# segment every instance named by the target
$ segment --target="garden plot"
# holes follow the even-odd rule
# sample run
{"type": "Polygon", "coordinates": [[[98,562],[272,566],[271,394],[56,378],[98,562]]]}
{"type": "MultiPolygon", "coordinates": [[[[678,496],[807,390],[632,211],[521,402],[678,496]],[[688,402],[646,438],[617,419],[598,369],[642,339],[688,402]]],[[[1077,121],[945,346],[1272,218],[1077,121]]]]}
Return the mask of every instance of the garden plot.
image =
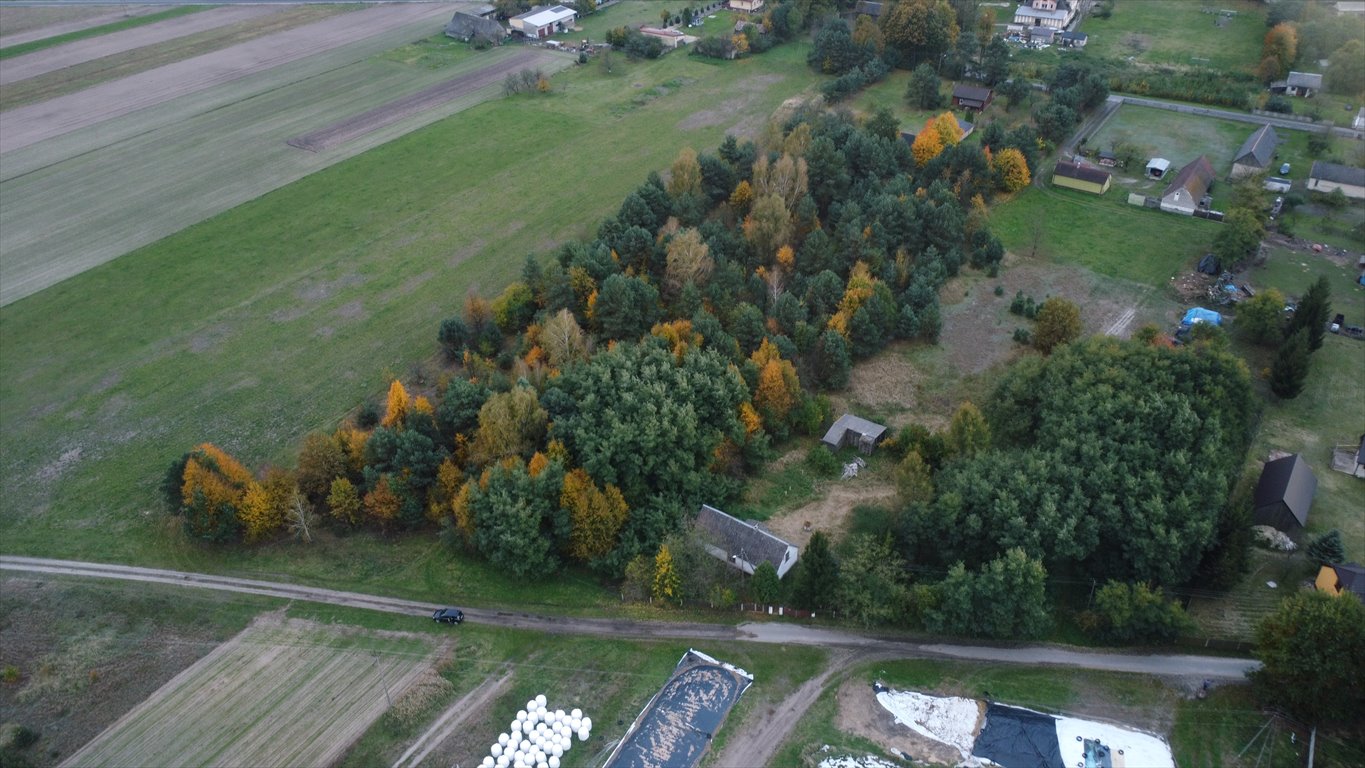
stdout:
{"type": "Polygon", "coordinates": [[[672,676],[640,715],[604,764],[609,768],[688,768],[699,763],[730,710],[753,681],[753,677],[746,672],[695,650],[689,650],[678,663],[672,676]]]}
{"type": "Polygon", "coordinates": [[[404,633],[367,631],[283,619],[271,613],[185,670],[67,760],[64,765],[94,766],[155,765],[327,765],[336,761],[432,664],[437,649],[432,639],[404,633]]]}

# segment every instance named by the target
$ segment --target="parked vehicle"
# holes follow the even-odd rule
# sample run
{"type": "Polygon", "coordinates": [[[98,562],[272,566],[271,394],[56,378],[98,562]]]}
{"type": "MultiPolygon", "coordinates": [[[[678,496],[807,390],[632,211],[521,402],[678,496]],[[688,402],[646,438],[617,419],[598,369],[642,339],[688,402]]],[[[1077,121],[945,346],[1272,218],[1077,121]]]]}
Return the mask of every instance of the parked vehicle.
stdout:
{"type": "Polygon", "coordinates": [[[1329,328],[1332,334],[1337,334],[1340,332],[1345,321],[1344,314],[1338,313],[1332,320],[1329,328]]]}
{"type": "Polygon", "coordinates": [[[457,608],[440,608],[434,612],[432,616],[433,620],[439,623],[450,624],[458,624],[462,623],[464,619],[464,615],[462,611],[457,608]]]}

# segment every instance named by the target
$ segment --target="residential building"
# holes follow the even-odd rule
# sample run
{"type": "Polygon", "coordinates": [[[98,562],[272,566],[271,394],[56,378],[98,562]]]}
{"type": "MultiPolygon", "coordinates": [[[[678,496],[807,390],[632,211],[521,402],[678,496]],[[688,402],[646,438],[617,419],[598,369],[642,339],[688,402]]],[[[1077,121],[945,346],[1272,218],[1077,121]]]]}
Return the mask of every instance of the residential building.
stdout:
{"type": "Polygon", "coordinates": [[[672,49],[684,45],[689,41],[689,37],[684,33],[675,29],[668,29],[649,26],[642,26],[638,29],[643,35],[660,39],[663,43],[666,49],[672,49]]]}
{"type": "Polygon", "coordinates": [[[1160,210],[1187,215],[1192,215],[1210,188],[1214,179],[1214,173],[1207,156],[1202,156],[1183,167],[1170,183],[1162,194],[1160,200],[1160,210]]]}
{"type": "Polygon", "coordinates": [[[988,107],[993,97],[993,92],[991,88],[975,86],[964,84],[956,84],[952,93],[952,103],[954,107],[981,111],[988,107]]]}
{"type": "Polygon", "coordinates": [[[1274,93],[1279,93],[1309,98],[1322,89],[1323,75],[1319,73],[1306,73],[1291,71],[1285,80],[1275,81],[1270,86],[1270,90],[1274,93]]]}
{"type": "Polygon", "coordinates": [[[1030,27],[1048,27],[1059,30],[1067,28],[1075,18],[1076,10],[1074,0],[1029,0],[1017,8],[1013,20],[1015,24],[1030,27]]]}
{"type": "Polygon", "coordinates": [[[1234,157],[1230,178],[1235,179],[1265,171],[1271,167],[1279,140],[1273,128],[1267,124],[1253,132],[1243,144],[1234,157]]]}
{"type": "Polygon", "coordinates": [[[1062,47],[1083,49],[1088,41],[1088,36],[1085,32],[1067,31],[1063,31],[1056,35],[1057,43],[1062,47]]]}
{"type": "Polygon", "coordinates": [[[509,25],[515,30],[530,38],[543,38],[573,29],[576,21],[577,11],[561,5],[539,6],[525,13],[509,19],[509,25]]]}
{"type": "Polygon", "coordinates": [[[1317,486],[1316,476],[1301,455],[1294,454],[1266,462],[1253,496],[1253,524],[1272,526],[1284,532],[1295,532],[1303,528],[1306,524],[1317,486]]]}
{"type": "Polygon", "coordinates": [[[776,571],[779,578],[783,577],[797,561],[799,554],[797,547],[765,530],[756,523],[740,520],[708,505],[702,505],[696,518],[696,534],[709,554],[750,575],[764,562],[770,563],[776,571]]]}
{"type": "Polygon", "coordinates": [[[729,0],[727,4],[731,10],[748,13],[755,13],[762,9],[765,4],[764,0],[729,0]]]}
{"type": "Polygon", "coordinates": [[[1111,174],[1099,169],[1059,160],[1055,165],[1053,180],[1054,185],[1102,195],[1109,189],[1112,179],[1111,174]]]}
{"type": "Polygon", "coordinates": [[[1365,169],[1320,161],[1315,161],[1311,168],[1306,189],[1327,194],[1339,188],[1346,197],[1353,199],[1365,199],[1365,169]]]}

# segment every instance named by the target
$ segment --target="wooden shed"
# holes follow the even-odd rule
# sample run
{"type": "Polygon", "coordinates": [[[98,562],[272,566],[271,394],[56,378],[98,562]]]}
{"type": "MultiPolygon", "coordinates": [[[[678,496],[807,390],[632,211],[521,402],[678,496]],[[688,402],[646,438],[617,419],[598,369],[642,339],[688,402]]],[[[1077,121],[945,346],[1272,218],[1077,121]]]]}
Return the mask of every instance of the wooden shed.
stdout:
{"type": "Polygon", "coordinates": [[[1111,174],[1100,169],[1059,160],[1054,168],[1053,185],[1103,195],[1109,189],[1112,179],[1111,174]]]}

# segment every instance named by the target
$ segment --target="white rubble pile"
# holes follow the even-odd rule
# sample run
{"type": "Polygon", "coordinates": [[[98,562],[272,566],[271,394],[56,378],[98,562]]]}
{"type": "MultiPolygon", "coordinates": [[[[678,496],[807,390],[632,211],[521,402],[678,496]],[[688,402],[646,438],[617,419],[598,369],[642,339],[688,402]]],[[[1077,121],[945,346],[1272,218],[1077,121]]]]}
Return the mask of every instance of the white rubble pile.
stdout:
{"type": "Polygon", "coordinates": [[[958,750],[964,759],[970,757],[975,741],[980,711],[976,700],[957,697],[936,697],[908,691],[885,691],[877,694],[877,700],[886,709],[891,712],[897,721],[926,737],[946,744],[958,750]]]}
{"type": "Polygon", "coordinates": [[[1271,526],[1265,525],[1252,526],[1253,534],[1261,545],[1276,551],[1291,552],[1297,550],[1297,544],[1286,534],[1271,526]]]}
{"type": "Polygon", "coordinates": [[[546,696],[542,694],[528,701],[525,709],[518,711],[507,732],[500,734],[496,743],[491,746],[489,754],[482,759],[481,768],[560,768],[562,758],[571,748],[574,734],[581,741],[586,741],[590,736],[593,721],[576,708],[567,713],[563,710],[548,710],[546,696]]]}
{"type": "Polygon", "coordinates": [[[1119,766],[1121,757],[1123,765],[1147,768],[1176,768],[1168,743],[1157,736],[1109,724],[1067,717],[1056,717],[1056,728],[1063,765],[1084,765],[1084,739],[1099,741],[1117,756],[1113,762],[1119,766]]]}
{"type": "Polygon", "coordinates": [[[897,765],[872,755],[867,755],[860,757],[851,755],[824,758],[819,764],[819,768],[900,768],[897,765]]]}

